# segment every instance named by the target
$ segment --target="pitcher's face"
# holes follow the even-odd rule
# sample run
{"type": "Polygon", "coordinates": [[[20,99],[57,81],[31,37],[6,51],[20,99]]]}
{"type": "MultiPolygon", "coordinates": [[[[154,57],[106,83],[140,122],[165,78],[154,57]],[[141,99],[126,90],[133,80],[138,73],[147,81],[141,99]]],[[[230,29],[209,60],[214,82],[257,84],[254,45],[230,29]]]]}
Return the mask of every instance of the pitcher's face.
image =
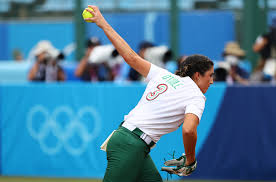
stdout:
{"type": "Polygon", "coordinates": [[[206,93],[210,85],[213,84],[214,69],[212,66],[209,70],[204,73],[204,75],[198,74],[198,76],[196,80],[195,81],[198,86],[202,92],[202,93],[206,93]]]}

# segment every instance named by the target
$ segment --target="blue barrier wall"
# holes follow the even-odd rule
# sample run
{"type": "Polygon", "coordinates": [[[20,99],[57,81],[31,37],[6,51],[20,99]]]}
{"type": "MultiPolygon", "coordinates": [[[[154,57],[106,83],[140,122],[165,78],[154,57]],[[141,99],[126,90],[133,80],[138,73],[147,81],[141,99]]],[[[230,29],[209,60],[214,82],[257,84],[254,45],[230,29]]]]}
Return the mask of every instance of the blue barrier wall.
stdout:
{"type": "Polygon", "coordinates": [[[218,111],[216,121],[208,137],[199,153],[198,157],[199,163],[197,172],[190,178],[215,179],[228,179],[251,180],[276,180],[276,161],[274,156],[276,152],[276,134],[275,130],[276,126],[276,114],[274,106],[276,99],[276,86],[263,86],[261,87],[228,87],[226,91],[220,107],[218,111]]]}
{"type": "MultiPolygon", "coordinates": [[[[7,24],[8,28],[8,55],[10,56],[5,59],[12,59],[12,52],[15,48],[21,50],[26,59],[31,49],[41,40],[50,40],[55,47],[62,50],[71,43],[75,42],[74,37],[75,33],[74,24],[70,21],[44,21],[46,22],[37,21],[27,22],[24,21],[20,22],[12,22],[7,24]]],[[[74,54],[72,54],[65,59],[74,60],[74,54]]]]}
{"type": "Polygon", "coordinates": [[[2,96],[2,92],[1,92],[2,90],[0,89],[0,132],[1,130],[0,135],[0,176],[2,173],[2,164],[3,166],[2,157],[2,109],[3,111],[2,107],[3,105],[1,101],[2,96]]]}
{"type": "MultiPolygon", "coordinates": [[[[106,159],[105,152],[99,150],[100,145],[111,132],[118,127],[123,118],[136,104],[143,93],[145,84],[121,84],[105,83],[91,84],[87,83],[45,84],[0,84],[0,103],[1,149],[0,168],[3,175],[67,177],[85,177],[102,178],[106,167],[106,159]]],[[[246,87],[228,87],[224,84],[216,83],[207,92],[206,107],[198,129],[198,139],[196,151],[198,162],[198,168],[190,178],[197,179],[259,179],[276,180],[275,168],[276,164],[274,157],[276,147],[274,127],[276,128],[274,107],[276,86],[246,87]]],[[[151,151],[151,155],[158,169],[162,167],[164,158],[169,159],[171,154],[176,151],[175,156],[179,156],[184,152],[182,138],[181,129],[162,137],[155,148],[151,151]]],[[[162,176],[166,179],[166,174],[161,172],[162,176]]]]}
{"type": "MultiPolygon", "coordinates": [[[[180,53],[182,54],[203,53],[213,59],[220,60],[225,42],[235,39],[234,32],[235,28],[234,23],[234,16],[232,12],[224,11],[197,11],[195,12],[181,12],[179,21],[180,27],[180,53]]],[[[36,21],[21,21],[0,23],[0,40],[2,44],[0,44],[0,60],[11,60],[13,50],[18,49],[22,51],[24,58],[27,58],[30,51],[36,44],[39,40],[50,40],[58,49],[62,49],[69,45],[70,43],[75,42],[75,31],[74,22],[68,21],[50,21],[36,21]]],[[[122,36],[131,46],[134,50],[138,51],[138,45],[141,41],[146,40],[152,41],[157,45],[165,45],[170,46],[170,32],[169,13],[164,13],[151,12],[149,13],[105,13],[105,17],[109,22],[122,36]]],[[[90,23],[91,24],[87,24],[87,37],[94,36],[98,36],[104,44],[110,43],[101,29],[90,23]]],[[[74,54],[72,54],[65,59],[69,60],[74,60],[74,54]]]]}
{"type": "Polygon", "coordinates": [[[137,103],[139,98],[143,92],[144,86],[138,85],[128,86],[127,89],[123,86],[110,84],[78,84],[51,84],[47,85],[43,84],[9,85],[1,86],[1,112],[2,134],[3,138],[2,143],[2,175],[37,176],[79,177],[102,177],[104,173],[106,161],[105,152],[100,151],[99,147],[111,131],[115,129],[123,119],[123,116],[137,103]]]}
{"type": "Polygon", "coordinates": [[[4,23],[0,23],[0,43],[1,41],[0,48],[0,60],[3,60],[8,59],[9,50],[8,49],[9,44],[8,39],[8,31],[7,29],[8,25],[4,23]]]}
{"type": "Polygon", "coordinates": [[[226,42],[235,40],[235,20],[233,12],[222,11],[212,12],[200,11],[196,12],[182,13],[180,15],[180,53],[185,55],[198,54],[202,54],[207,56],[215,60],[221,60],[222,53],[226,42]]]}

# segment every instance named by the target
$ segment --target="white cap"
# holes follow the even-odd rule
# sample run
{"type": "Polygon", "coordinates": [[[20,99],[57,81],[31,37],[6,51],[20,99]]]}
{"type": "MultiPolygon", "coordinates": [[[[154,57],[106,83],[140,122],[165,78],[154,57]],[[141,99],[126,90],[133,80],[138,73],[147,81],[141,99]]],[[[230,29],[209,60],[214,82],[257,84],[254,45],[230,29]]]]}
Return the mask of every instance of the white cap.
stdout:
{"type": "Polygon", "coordinates": [[[56,58],[59,54],[59,50],[58,50],[52,45],[50,41],[46,40],[42,40],[38,42],[36,46],[34,51],[34,55],[36,56],[44,52],[48,53],[51,57],[56,58]]]}
{"type": "Polygon", "coordinates": [[[96,46],[91,53],[89,57],[89,60],[87,60],[91,63],[101,63],[110,61],[112,57],[112,53],[115,49],[113,45],[111,44],[106,45],[96,46]]]}
{"type": "Polygon", "coordinates": [[[169,50],[167,46],[160,46],[156,47],[151,47],[146,49],[144,55],[145,53],[145,59],[154,64],[157,66],[162,67],[164,67],[164,63],[163,63],[162,59],[165,53],[169,50]]]}
{"type": "Polygon", "coordinates": [[[263,70],[264,73],[273,77],[276,73],[276,60],[274,59],[268,59],[265,63],[263,70]]]}

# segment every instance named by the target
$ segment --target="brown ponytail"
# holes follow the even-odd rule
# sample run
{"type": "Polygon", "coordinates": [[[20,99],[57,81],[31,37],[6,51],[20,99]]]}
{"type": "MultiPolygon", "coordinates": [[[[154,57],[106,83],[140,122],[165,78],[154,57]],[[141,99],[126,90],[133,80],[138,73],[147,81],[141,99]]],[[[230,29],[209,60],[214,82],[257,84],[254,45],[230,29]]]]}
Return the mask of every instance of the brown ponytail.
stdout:
{"type": "Polygon", "coordinates": [[[188,56],[181,64],[180,63],[179,70],[177,70],[175,74],[181,77],[185,77],[188,76],[192,78],[194,74],[194,73],[198,72],[202,75],[204,75],[206,71],[207,71],[214,65],[212,61],[207,57],[202,55],[190,55],[192,56],[188,56]]]}

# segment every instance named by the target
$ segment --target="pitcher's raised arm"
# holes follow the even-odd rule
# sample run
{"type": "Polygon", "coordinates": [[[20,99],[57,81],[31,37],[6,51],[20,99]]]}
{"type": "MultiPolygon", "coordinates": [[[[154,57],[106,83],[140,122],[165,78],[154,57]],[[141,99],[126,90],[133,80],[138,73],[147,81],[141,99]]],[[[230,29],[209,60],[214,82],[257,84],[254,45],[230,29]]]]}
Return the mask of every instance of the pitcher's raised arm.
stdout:
{"type": "Polygon", "coordinates": [[[93,16],[94,17],[85,19],[93,22],[104,31],[105,34],[117,50],[119,53],[130,66],[138,72],[145,77],[147,76],[150,69],[151,64],[147,61],[140,57],[127,43],[109,24],[104,18],[100,11],[98,7],[96,6],[89,5],[87,9],[85,10],[89,11],[93,16]],[[94,11],[90,10],[91,7],[94,11]]]}

